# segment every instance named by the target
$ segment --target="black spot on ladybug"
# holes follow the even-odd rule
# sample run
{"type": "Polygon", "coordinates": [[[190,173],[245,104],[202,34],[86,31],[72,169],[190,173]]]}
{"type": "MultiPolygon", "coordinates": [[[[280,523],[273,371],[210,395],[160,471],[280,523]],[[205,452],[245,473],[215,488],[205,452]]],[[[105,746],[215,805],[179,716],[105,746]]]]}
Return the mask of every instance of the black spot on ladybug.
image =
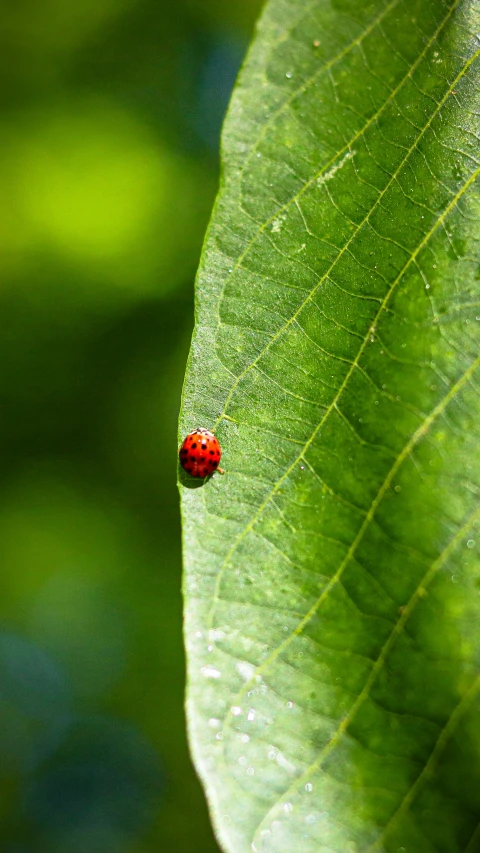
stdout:
{"type": "Polygon", "coordinates": [[[191,450],[196,449],[197,445],[195,442],[191,444],[191,449],[193,449],[191,450]]]}
{"type": "Polygon", "coordinates": [[[211,456],[215,455],[215,452],[212,450],[209,451],[209,452],[211,456]]]}

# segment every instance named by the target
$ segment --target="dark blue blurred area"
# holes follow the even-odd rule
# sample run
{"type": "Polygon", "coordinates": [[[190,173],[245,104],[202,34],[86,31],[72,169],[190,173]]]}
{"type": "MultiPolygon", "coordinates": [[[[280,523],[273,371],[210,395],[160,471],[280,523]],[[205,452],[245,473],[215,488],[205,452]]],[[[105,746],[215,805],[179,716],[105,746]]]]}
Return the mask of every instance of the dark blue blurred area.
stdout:
{"type": "Polygon", "coordinates": [[[218,850],[186,745],[184,710],[184,660],[182,643],[180,530],[176,484],[177,414],[193,319],[193,280],[217,184],[219,131],[230,93],[259,8],[259,0],[180,0],[175,4],[145,0],[44,0],[23,0],[0,11],[0,438],[3,450],[0,474],[0,561],[3,576],[0,633],[0,846],[2,853],[155,853],[159,850],[206,853],[218,850]]]}
{"type": "Polygon", "coordinates": [[[157,755],[152,746],[134,728],[104,716],[72,720],[59,747],[43,765],[31,782],[24,804],[24,820],[29,822],[52,850],[96,851],[106,853],[127,850],[138,835],[153,819],[163,788],[163,776],[157,755]]]}

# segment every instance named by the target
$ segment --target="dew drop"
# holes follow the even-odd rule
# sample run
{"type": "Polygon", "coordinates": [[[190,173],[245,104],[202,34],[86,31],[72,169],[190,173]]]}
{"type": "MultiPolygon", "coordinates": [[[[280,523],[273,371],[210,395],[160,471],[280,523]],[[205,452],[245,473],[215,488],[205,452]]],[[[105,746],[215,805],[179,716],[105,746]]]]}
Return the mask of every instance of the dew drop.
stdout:
{"type": "Polygon", "coordinates": [[[305,791],[307,792],[311,792],[313,789],[313,787],[312,783],[307,783],[305,786],[305,791]]]}
{"type": "Polygon", "coordinates": [[[285,812],[286,813],[288,814],[292,812],[293,808],[292,804],[288,802],[284,804],[283,808],[285,812]]]}
{"type": "Polygon", "coordinates": [[[468,540],[466,544],[469,549],[473,549],[475,546],[475,540],[471,539],[469,540],[468,540]]]}
{"type": "Polygon", "coordinates": [[[221,677],[221,672],[213,667],[209,666],[203,666],[200,671],[204,677],[213,679],[217,679],[221,677]]]}
{"type": "Polygon", "coordinates": [[[288,73],[287,71],[285,75],[287,79],[292,79],[293,75],[293,73],[289,71],[288,73]]]}
{"type": "Polygon", "coordinates": [[[231,710],[232,715],[237,716],[241,715],[242,711],[242,709],[238,706],[232,706],[230,710],[231,710]]]}

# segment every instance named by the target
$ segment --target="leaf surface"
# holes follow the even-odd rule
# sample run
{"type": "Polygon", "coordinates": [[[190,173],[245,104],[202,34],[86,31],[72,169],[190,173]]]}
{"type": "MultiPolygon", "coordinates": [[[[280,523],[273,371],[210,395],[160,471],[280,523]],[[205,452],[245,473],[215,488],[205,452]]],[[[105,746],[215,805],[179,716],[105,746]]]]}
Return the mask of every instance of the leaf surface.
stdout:
{"type": "Polygon", "coordinates": [[[223,134],[223,181],[207,238],[197,283],[196,322],[181,411],[181,436],[197,426],[217,430],[227,475],[197,483],[180,474],[184,534],[188,713],[191,745],[220,841],[228,853],[473,853],[480,850],[480,428],[479,83],[480,9],[475,0],[269,0],[235,92],[223,134]]]}

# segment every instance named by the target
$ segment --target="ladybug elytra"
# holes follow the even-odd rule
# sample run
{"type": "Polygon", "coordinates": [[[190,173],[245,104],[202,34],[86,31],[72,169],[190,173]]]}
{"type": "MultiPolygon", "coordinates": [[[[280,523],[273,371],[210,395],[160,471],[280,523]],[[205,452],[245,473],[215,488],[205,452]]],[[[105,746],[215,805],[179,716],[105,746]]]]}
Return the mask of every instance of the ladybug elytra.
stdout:
{"type": "Polygon", "coordinates": [[[197,428],[186,436],[179,451],[180,462],[185,471],[194,477],[200,478],[204,478],[212,474],[217,471],[223,475],[224,471],[218,467],[222,453],[218,440],[214,434],[208,430],[201,428],[197,428]]]}

